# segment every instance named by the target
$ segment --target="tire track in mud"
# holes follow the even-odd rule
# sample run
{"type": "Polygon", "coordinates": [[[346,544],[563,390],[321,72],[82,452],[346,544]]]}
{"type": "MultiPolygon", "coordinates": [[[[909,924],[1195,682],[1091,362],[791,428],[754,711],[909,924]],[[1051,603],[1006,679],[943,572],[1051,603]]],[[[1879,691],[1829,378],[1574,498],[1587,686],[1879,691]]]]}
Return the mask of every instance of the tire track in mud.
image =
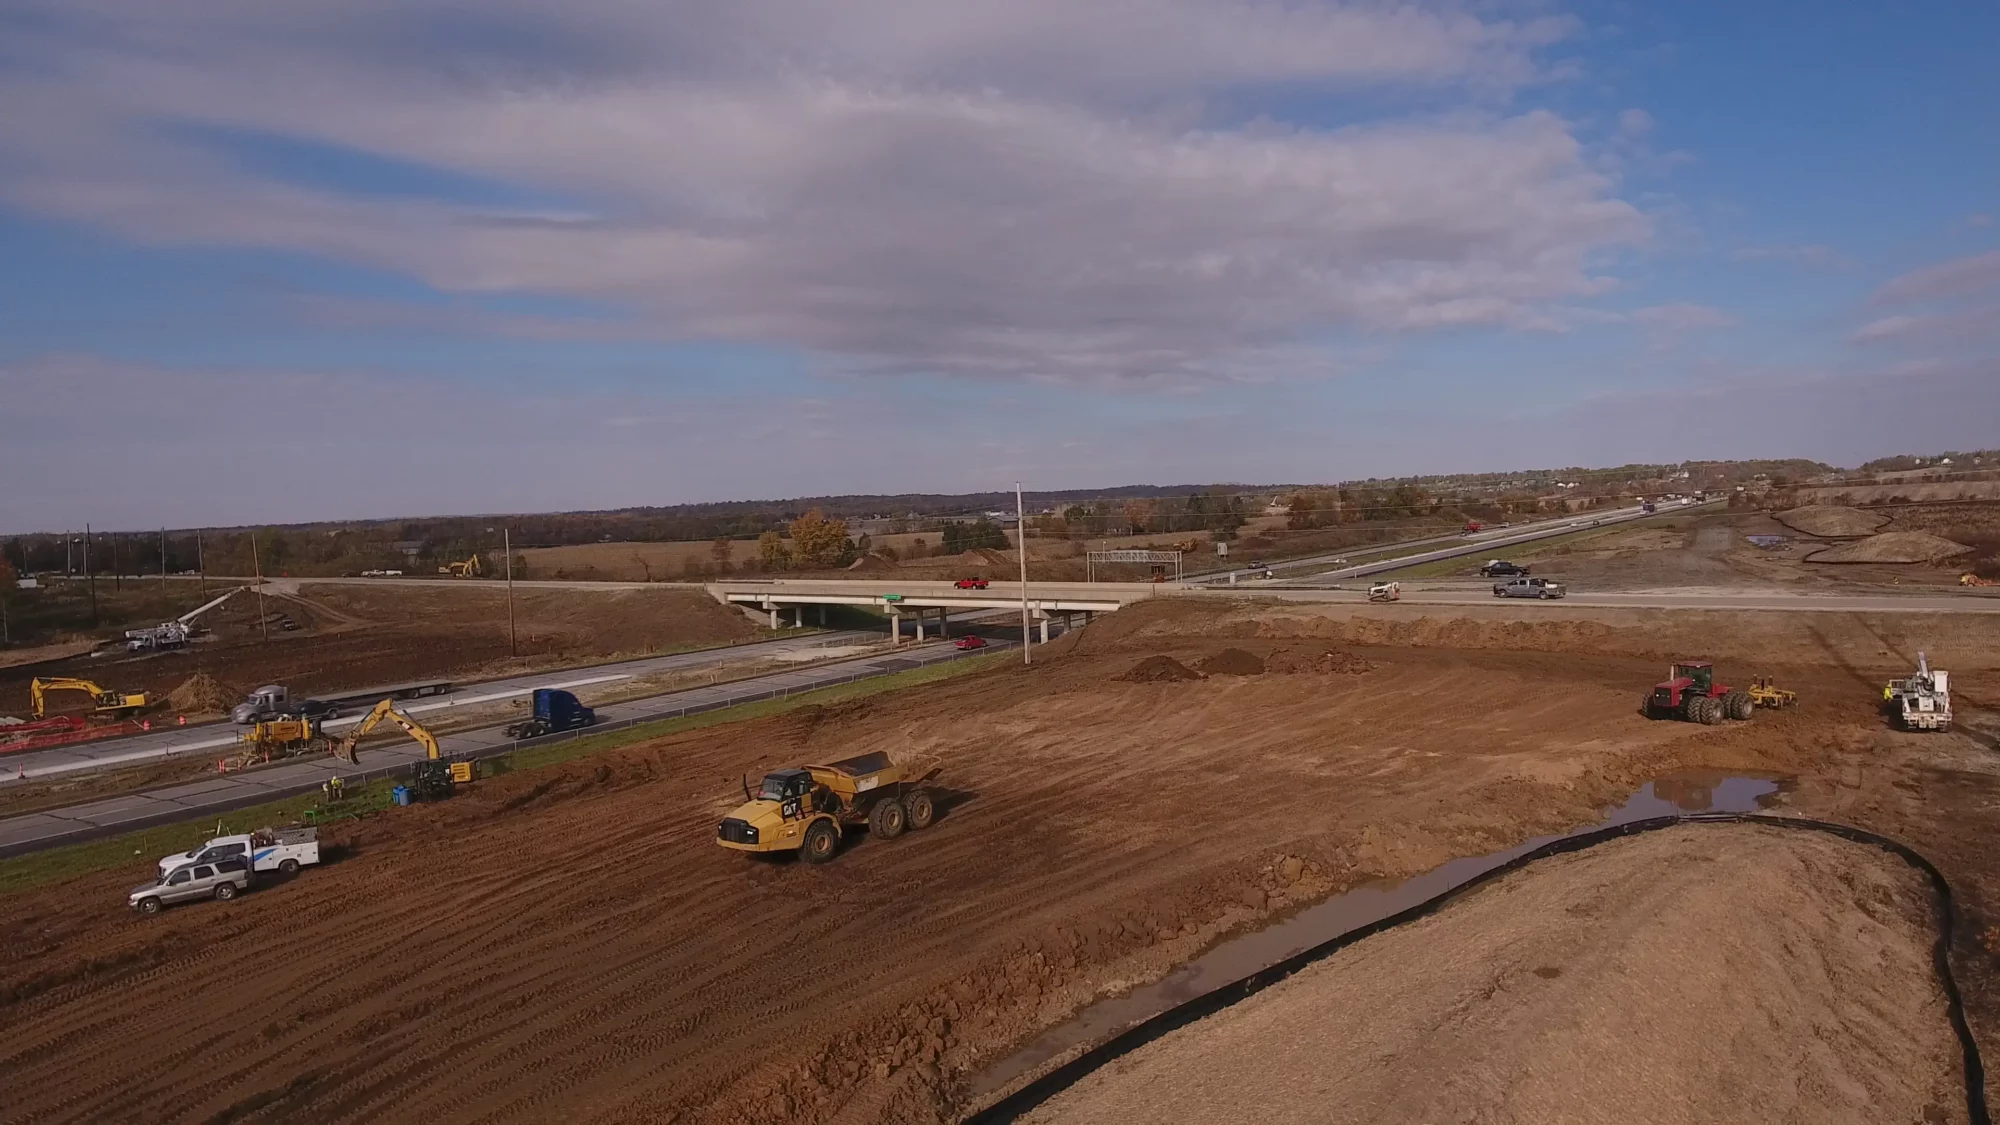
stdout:
{"type": "MultiPolygon", "coordinates": [[[[1369,854],[1392,878],[1441,847],[1479,849],[1591,808],[1589,798],[1514,781],[1503,797],[1485,791],[1553,739],[1594,746],[1593,770],[1652,769],[1677,753],[1750,755],[1752,735],[1640,720],[1629,711],[1633,659],[1371,649],[1378,672],[1361,676],[1282,675],[1171,685],[1116,683],[1145,645],[906,693],[861,707],[717,728],[534,774],[491,778],[457,800],[352,826],[353,855],[218,910],[203,904],[150,920],[106,919],[38,937],[33,956],[0,965],[0,997],[21,981],[148,950],[160,963],[138,972],[84,972],[27,1000],[0,1005],[0,1063],[29,1093],[0,1117],[31,1123],[154,1116],[197,1121],[230,1110],[242,1121],[620,1120],[697,1109],[701,1120],[808,1121],[949,1090],[953,1075],[1093,995],[1110,975],[1157,974],[1212,931],[1251,917],[1237,894],[1278,851],[1308,856],[1327,879],[1360,877],[1365,828],[1382,828],[1369,854]],[[737,799],[737,775],[777,763],[877,748],[945,756],[947,787],[966,794],[932,827],[887,844],[858,833],[833,865],[753,861],[713,846],[713,818],[737,799]]],[[[69,910],[95,891],[87,881],[0,906],[0,927],[69,910]]],[[[9,951],[32,943],[1,927],[9,951]]]]}

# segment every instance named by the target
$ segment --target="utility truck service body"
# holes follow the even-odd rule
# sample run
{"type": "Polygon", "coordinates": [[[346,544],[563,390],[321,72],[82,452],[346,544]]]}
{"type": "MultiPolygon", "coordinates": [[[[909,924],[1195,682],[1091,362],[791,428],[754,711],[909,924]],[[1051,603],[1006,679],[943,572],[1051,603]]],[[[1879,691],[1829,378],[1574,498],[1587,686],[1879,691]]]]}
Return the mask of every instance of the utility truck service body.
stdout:
{"type": "Polygon", "coordinates": [[[261,830],[246,834],[219,836],[190,851],[168,855],[159,860],[158,867],[161,876],[189,863],[208,863],[230,857],[246,859],[254,871],[292,873],[302,866],[319,864],[321,858],[316,827],[287,827],[261,830]]]}

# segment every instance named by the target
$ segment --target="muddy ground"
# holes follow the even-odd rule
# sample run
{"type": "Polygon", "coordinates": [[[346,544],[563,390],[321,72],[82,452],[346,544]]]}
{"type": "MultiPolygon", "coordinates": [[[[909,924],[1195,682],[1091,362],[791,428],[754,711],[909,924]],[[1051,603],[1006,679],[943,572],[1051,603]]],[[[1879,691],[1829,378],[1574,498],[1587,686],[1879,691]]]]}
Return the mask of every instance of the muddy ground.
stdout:
{"type": "MultiPolygon", "coordinates": [[[[273,681],[309,693],[361,688],[430,677],[489,678],[587,660],[602,660],[749,638],[759,630],[745,615],[691,590],[516,590],[515,609],[520,658],[510,658],[506,599],[503,588],[489,583],[439,584],[423,587],[304,584],[297,596],[265,595],[261,622],[257,597],[242,592],[201,620],[213,637],[182,652],[134,656],[122,653],[0,668],[0,713],[29,713],[29,681],[36,676],[79,675],[114,689],[165,694],[199,670],[242,692],[273,681]]],[[[55,709],[81,709],[86,702],[81,695],[52,696],[55,709]]]]}
{"type": "MultiPolygon", "coordinates": [[[[1894,834],[1931,855],[1957,884],[1969,925],[1953,954],[1977,1030],[1999,1058],[2000,804],[1995,751],[1974,737],[1887,733],[1874,710],[1879,684],[1927,646],[1974,709],[2000,692],[2000,625],[1963,619],[1565,611],[1561,622],[1422,616],[1413,608],[1224,606],[1161,601],[1110,616],[1018,665],[847,705],[689,733],[551,769],[487,779],[456,800],[329,830],[338,861],[230,904],[199,904],[140,921],[121,906],[152,857],[121,870],[0,899],[0,1068],[11,1080],[4,1120],[936,1122],[961,1113],[978,1070],[1093,999],[1160,975],[1218,938],[1365,880],[1400,877],[1588,822],[1650,778],[1693,767],[1794,776],[1790,807],[1894,834]],[[828,867],[746,859],[711,842],[745,772],[876,749],[940,756],[945,813],[934,827],[889,843],[857,835],[828,867]],[[1801,690],[1800,708],[1717,729],[1644,720],[1635,706],[1666,655],[1717,655],[1801,690]],[[1125,677],[1145,657],[1244,668],[1229,647],[1293,671],[1137,683],[1125,677]]],[[[1776,1022],[1770,1035],[1810,1035],[1776,1022]]]]}
{"type": "Polygon", "coordinates": [[[1105,1066],[1028,1116],[1037,1125],[1161,1122],[1309,1125],[1478,1121],[1500,1125],[1598,1121],[1678,1123],[1789,1122],[1805,1125],[1964,1120],[1959,1048],[1932,962],[1934,897],[1922,874],[1883,850],[1827,836],[1769,828],[1701,825],[1673,829],[1544,860],[1487,885],[1431,916],[1367,939],[1267,990],[1105,1066]],[[1773,1029],[1812,1029],[1812,1034],[1772,1034],[1773,1029]]]}

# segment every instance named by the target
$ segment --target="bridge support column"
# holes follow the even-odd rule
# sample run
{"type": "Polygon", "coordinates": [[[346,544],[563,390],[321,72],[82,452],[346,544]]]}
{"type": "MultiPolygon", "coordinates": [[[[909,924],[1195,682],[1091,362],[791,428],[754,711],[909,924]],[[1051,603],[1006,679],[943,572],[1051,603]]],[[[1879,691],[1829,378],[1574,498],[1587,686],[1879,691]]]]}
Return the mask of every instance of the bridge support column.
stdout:
{"type": "Polygon", "coordinates": [[[805,608],[803,603],[795,607],[795,614],[794,627],[802,629],[805,625],[805,608]]]}
{"type": "Polygon", "coordinates": [[[1040,643],[1046,645],[1050,641],[1049,632],[1049,615],[1043,614],[1039,622],[1040,632],[1040,643]]]}
{"type": "Polygon", "coordinates": [[[892,608],[888,614],[891,631],[891,643],[892,647],[899,645],[901,640],[900,625],[901,612],[892,608]]]}
{"type": "Polygon", "coordinates": [[[769,628],[774,631],[780,628],[778,608],[775,605],[768,607],[769,619],[769,628]]]}
{"type": "Polygon", "coordinates": [[[944,607],[939,607],[938,611],[939,615],[939,621],[938,626],[940,639],[949,639],[948,618],[948,608],[944,607]]]}
{"type": "Polygon", "coordinates": [[[915,642],[922,645],[926,638],[925,624],[926,620],[926,610],[919,608],[915,618],[915,642]]]}
{"type": "Polygon", "coordinates": [[[818,626],[823,627],[827,626],[828,609],[828,605],[822,604],[817,607],[818,611],[818,626]]]}

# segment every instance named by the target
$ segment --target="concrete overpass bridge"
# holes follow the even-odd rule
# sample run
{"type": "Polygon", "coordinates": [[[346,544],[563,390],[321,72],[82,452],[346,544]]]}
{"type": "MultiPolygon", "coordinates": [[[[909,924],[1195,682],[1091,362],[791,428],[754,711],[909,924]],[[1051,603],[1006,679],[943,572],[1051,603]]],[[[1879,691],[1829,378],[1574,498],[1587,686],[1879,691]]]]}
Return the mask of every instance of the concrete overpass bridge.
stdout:
{"type": "MultiPolygon", "coordinates": [[[[842,580],[733,580],[707,584],[707,591],[721,603],[766,611],[771,629],[780,628],[784,612],[791,612],[795,626],[807,625],[806,608],[817,607],[817,622],[824,625],[826,605],[860,606],[884,614],[890,620],[892,645],[902,640],[901,621],[907,616],[914,620],[916,640],[922,641],[933,615],[940,635],[948,635],[950,613],[1018,609],[1022,606],[1020,583],[992,581],[986,589],[961,589],[949,582],[842,580]]],[[[1114,611],[1137,600],[1179,592],[1163,583],[1029,583],[1027,604],[1031,617],[1040,624],[1041,640],[1047,642],[1050,619],[1060,619],[1067,628],[1072,614],[1080,614],[1086,624],[1092,614],[1114,611]]]]}

